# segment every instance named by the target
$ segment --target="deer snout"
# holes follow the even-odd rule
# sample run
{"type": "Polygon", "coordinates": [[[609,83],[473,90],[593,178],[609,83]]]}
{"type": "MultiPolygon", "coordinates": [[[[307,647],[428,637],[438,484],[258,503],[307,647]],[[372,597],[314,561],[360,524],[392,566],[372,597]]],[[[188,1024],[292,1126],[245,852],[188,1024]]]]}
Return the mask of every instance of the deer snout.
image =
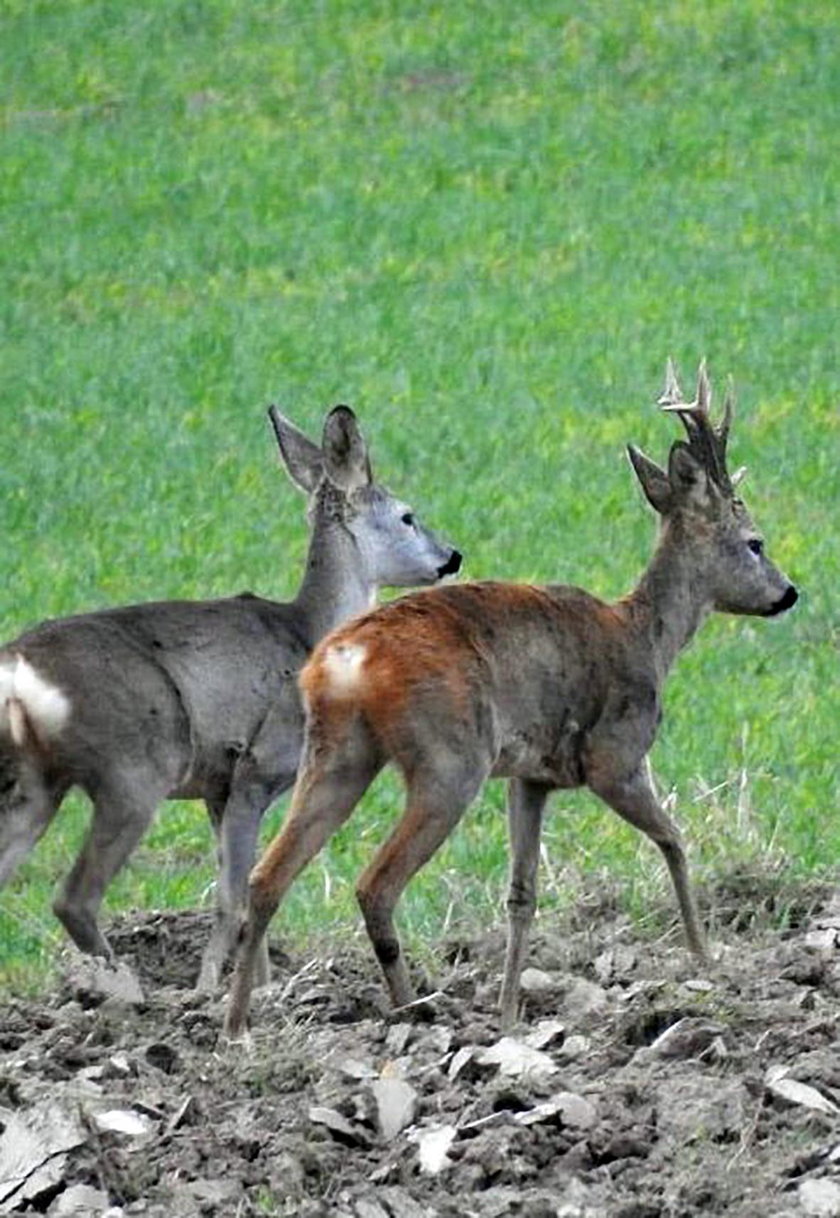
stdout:
{"type": "Polygon", "coordinates": [[[789,584],[782,596],[770,609],[765,616],[775,616],[791,608],[797,602],[799,595],[798,590],[793,584],[789,584]]]}
{"type": "Polygon", "coordinates": [[[462,556],[459,551],[453,550],[445,563],[438,567],[437,574],[438,578],[442,578],[450,574],[454,575],[459,571],[462,561],[462,556]]]}

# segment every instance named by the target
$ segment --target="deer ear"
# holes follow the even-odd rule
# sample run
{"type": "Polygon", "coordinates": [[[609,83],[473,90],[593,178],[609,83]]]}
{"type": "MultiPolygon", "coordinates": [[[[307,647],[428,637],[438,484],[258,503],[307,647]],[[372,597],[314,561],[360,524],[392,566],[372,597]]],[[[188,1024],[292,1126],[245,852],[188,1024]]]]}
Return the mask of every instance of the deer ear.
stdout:
{"type": "Polygon", "coordinates": [[[685,505],[700,507],[707,505],[710,498],[709,480],[706,471],[682,442],[677,442],[672,447],[669,459],[668,475],[675,500],[685,505]]]}
{"type": "Polygon", "coordinates": [[[348,406],[338,405],[330,411],[325,421],[322,446],[327,476],[340,488],[349,492],[371,484],[372,478],[366,443],[360,430],[354,413],[348,406]]]}
{"type": "Polygon", "coordinates": [[[313,492],[321,481],[324,470],[324,461],[322,451],[272,405],[267,412],[274,431],[282,460],[291,479],[298,488],[309,494],[313,492]]]}
{"type": "Polygon", "coordinates": [[[672,501],[672,492],[668,476],[663,469],[633,445],[627,445],[627,452],[635,473],[650,504],[660,514],[668,514],[672,501]]]}

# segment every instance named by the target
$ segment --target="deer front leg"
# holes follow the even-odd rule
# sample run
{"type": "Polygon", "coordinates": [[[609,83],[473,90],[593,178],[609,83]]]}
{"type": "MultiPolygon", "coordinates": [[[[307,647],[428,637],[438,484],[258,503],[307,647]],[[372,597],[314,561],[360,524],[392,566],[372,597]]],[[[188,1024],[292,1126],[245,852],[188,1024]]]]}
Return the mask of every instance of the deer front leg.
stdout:
{"type": "Polygon", "coordinates": [[[536,907],[536,881],[539,858],[543,811],[550,788],[541,783],[513,778],[508,785],[508,824],[511,855],[508,899],[508,935],[500,1004],[502,1029],[507,1029],[516,1021],[518,1010],[519,981],[530,928],[536,907]]]}
{"type": "MultiPolygon", "coordinates": [[[[293,784],[294,772],[283,777],[276,790],[256,789],[233,792],[221,808],[208,806],[218,843],[219,872],[214,923],[210,938],[204,951],[196,989],[203,993],[213,992],[218,986],[225,963],[235,947],[237,936],[246,914],[248,895],[248,876],[255,862],[260,823],[269,804],[293,784]]],[[[263,937],[256,963],[255,980],[257,985],[268,984],[269,974],[267,943],[263,937]]]]}
{"type": "Polygon", "coordinates": [[[705,938],[697,911],[689,877],[684,847],[679,829],[664,809],[656,791],[648,758],[644,758],[639,767],[627,777],[616,777],[610,774],[608,766],[592,766],[588,775],[588,786],[624,819],[644,832],[660,848],[668,867],[684,924],[688,947],[701,962],[707,959],[705,938]]]}
{"type": "MultiPolygon", "coordinates": [[[[267,809],[293,785],[303,749],[303,733],[296,694],[291,709],[287,698],[281,697],[268,711],[253,738],[239,756],[234,767],[226,800],[207,800],[207,806],[217,839],[219,870],[214,928],[204,952],[197,987],[198,992],[211,992],[217,988],[224,967],[234,948],[246,915],[248,900],[248,878],[256,858],[260,824],[267,809]]],[[[255,984],[266,985],[269,979],[268,943],[262,936],[255,963],[255,984]]]]}
{"type": "MultiPolygon", "coordinates": [[[[210,993],[216,988],[221,972],[221,963],[219,949],[216,943],[221,915],[221,878],[216,881],[216,906],[213,926],[210,938],[203,952],[196,989],[200,993],[210,993]]],[[[223,861],[222,834],[223,817],[227,801],[223,796],[206,796],[204,801],[216,841],[217,874],[221,877],[223,861]]]]}

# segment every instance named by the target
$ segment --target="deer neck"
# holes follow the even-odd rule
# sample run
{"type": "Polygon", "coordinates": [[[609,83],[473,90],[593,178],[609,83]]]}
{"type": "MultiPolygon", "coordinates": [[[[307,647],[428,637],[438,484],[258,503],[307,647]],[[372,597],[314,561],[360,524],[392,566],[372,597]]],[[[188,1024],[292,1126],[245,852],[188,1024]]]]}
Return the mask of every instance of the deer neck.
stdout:
{"type": "Polygon", "coordinates": [[[293,604],[298,613],[306,637],[313,646],[330,631],[346,620],[370,608],[376,595],[377,586],[368,575],[364,558],[351,533],[339,520],[317,522],[311,537],[303,580],[293,604]]]}
{"type": "Polygon", "coordinates": [[[663,529],[657,548],[637,587],[624,601],[631,620],[649,643],[658,677],[661,683],[678,654],[688,643],[713,608],[699,570],[696,556],[667,523],[663,529]]]}

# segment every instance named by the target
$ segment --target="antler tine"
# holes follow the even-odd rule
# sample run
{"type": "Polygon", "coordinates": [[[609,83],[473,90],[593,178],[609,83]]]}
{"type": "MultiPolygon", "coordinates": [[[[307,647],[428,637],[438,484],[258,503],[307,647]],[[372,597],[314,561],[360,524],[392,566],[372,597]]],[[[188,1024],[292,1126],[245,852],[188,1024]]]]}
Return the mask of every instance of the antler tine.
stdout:
{"type": "Polygon", "coordinates": [[[694,405],[697,413],[701,413],[708,418],[711,399],[711,385],[708,376],[705,357],[700,362],[698,370],[698,375],[696,392],[694,405]]]}
{"type": "MultiPolygon", "coordinates": [[[[694,403],[666,400],[666,393],[658,400],[664,412],[676,412],[696,420],[703,418],[711,425],[709,409],[711,400],[711,386],[704,359],[699,366],[696,396],[694,403]]],[[[727,381],[727,386],[723,409],[723,416],[720,423],[714,430],[717,437],[723,448],[725,448],[734,412],[734,388],[731,375],[727,381]]]]}
{"type": "Polygon", "coordinates": [[[711,387],[706,368],[706,362],[704,358],[699,365],[695,399],[691,404],[679,399],[675,401],[671,399],[666,386],[666,393],[659,399],[659,403],[664,411],[678,413],[686,428],[690,439],[695,437],[705,426],[710,426],[709,407],[711,396],[711,387]]]}
{"type": "Polygon", "coordinates": [[[674,409],[684,402],[683,394],[678,382],[675,366],[672,358],[668,357],[666,364],[665,385],[662,393],[658,400],[657,404],[666,409],[674,409]]]}
{"type": "Polygon", "coordinates": [[[735,399],[733,379],[731,375],[727,379],[727,383],[723,411],[723,416],[720,424],[717,429],[717,434],[721,447],[721,451],[725,453],[730,428],[734,412],[734,405],[735,399]]]}
{"type": "MultiPolygon", "coordinates": [[[[658,404],[664,412],[678,413],[690,440],[697,438],[700,426],[699,418],[704,413],[700,409],[697,401],[690,403],[686,402],[678,382],[673,361],[669,356],[666,367],[666,381],[664,391],[658,400],[658,404]]],[[[700,388],[698,381],[698,397],[700,388]]]]}

